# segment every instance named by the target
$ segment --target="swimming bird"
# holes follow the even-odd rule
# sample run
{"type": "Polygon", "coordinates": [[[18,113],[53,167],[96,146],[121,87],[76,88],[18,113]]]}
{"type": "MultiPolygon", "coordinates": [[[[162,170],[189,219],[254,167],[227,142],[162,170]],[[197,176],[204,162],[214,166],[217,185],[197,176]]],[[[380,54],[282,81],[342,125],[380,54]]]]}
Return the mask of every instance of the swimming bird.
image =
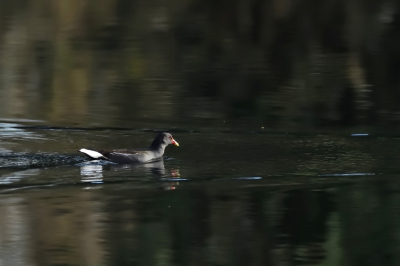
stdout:
{"type": "Polygon", "coordinates": [[[178,142],[174,140],[171,134],[166,132],[162,132],[156,136],[149,148],[145,149],[135,149],[131,150],[127,149],[117,150],[102,150],[96,151],[83,148],[78,151],[83,153],[92,159],[102,159],[121,164],[133,164],[151,162],[161,158],[164,153],[165,148],[170,144],[175,144],[173,145],[179,146],[178,142]]]}

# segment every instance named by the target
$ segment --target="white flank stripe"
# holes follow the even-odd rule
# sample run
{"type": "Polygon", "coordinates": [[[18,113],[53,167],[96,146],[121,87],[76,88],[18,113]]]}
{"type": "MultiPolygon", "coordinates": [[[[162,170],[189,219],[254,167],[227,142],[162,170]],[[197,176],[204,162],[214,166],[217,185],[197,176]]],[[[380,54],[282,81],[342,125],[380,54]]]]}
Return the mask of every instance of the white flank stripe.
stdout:
{"type": "Polygon", "coordinates": [[[79,151],[87,155],[92,158],[96,159],[100,158],[104,158],[104,156],[100,153],[96,151],[85,149],[80,149],[79,151]]]}

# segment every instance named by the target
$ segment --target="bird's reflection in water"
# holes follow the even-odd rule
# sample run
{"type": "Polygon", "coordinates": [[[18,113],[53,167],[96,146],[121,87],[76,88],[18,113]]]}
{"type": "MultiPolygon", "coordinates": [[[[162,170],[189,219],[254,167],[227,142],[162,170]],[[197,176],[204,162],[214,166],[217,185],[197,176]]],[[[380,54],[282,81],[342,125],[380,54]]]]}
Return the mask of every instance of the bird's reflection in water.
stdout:
{"type": "MultiPolygon", "coordinates": [[[[167,190],[172,190],[176,189],[176,188],[179,184],[179,182],[167,182],[165,187],[164,185],[164,189],[167,190]]],[[[172,167],[171,171],[172,179],[178,179],[182,178],[180,176],[179,169],[173,169],[172,167]]]]}
{"type": "MultiPolygon", "coordinates": [[[[99,183],[103,183],[103,175],[104,171],[132,171],[138,173],[149,173],[153,176],[162,181],[174,179],[179,179],[180,177],[179,169],[170,169],[169,171],[165,168],[163,159],[161,159],[156,161],[148,163],[140,164],[105,164],[100,160],[90,161],[82,165],[81,166],[81,182],[99,183]]],[[[167,190],[171,190],[176,189],[180,182],[165,182],[163,185],[163,189],[167,190]]]]}
{"type": "Polygon", "coordinates": [[[80,170],[81,176],[81,181],[83,182],[98,183],[102,183],[103,181],[103,165],[99,164],[94,163],[96,162],[91,162],[91,164],[85,164],[81,166],[81,172],[80,170]]]}
{"type": "Polygon", "coordinates": [[[150,173],[156,176],[160,177],[164,177],[166,175],[163,158],[161,159],[156,161],[142,164],[110,164],[104,165],[104,170],[121,171],[126,170],[130,170],[136,172],[141,172],[150,173]]]}

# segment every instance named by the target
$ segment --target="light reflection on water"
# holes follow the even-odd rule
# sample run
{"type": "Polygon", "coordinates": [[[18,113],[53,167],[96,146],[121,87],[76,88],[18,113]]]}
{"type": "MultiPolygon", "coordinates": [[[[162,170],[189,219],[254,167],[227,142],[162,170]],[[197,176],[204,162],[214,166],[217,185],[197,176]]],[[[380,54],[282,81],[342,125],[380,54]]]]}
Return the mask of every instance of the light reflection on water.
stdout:
{"type": "Polygon", "coordinates": [[[20,137],[20,138],[36,140],[42,139],[46,139],[47,138],[43,137],[39,134],[26,130],[17,127],[21,126],[20,124],[8,123],[0,123],[0,137],[5,138],[16,138],[20,137]]]}
{"type": "Polygon", "coordinates": [[[0,176],[0,185],[4,185],[16,183],[20,182],[21,180],[29,178],[38,175],[40,171],[39,169],[29,169],[27,170],[19,171],[7,174],[0,176]]]}

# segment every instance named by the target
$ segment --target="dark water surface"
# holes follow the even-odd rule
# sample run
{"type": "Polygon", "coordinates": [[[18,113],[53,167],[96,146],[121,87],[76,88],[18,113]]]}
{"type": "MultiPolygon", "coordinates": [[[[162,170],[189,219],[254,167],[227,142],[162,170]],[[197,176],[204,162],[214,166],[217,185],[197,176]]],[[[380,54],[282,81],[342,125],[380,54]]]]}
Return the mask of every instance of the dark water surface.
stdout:
{"type": "Polygon", "coordinates": [[[400,103],[400,5],[395,1],[333,1],[244,0],[230,1],[178,0],[104,0],[80,1],[28,0],[16,1],[0,1],[0,266],[106,266],[145,265],[223,266],[238,265],[306,265],[341,266],[400,265],[400,103]],[[168,147],[162,161],[141,165],[115,165],[102,161],[90,162],[77,151],[81,148],[124,148],[147,147],[161,129],[168,129],[179,143],[181,147],[168,147]]]}
{"type": "Polygon", "coordinates": [[[0,129],[1,140],[0,164],[0,265],[398,265],[400,261],[398,250],[400,246],[400,170],[397,153],[400,139],[396,137],[354,136],[347,134],[290,134],[266,132],[241,132],[172,130],[175,139],[180,143],[180,147],[168,146],[164,160],[150,164],[138,165],[112,165],[102,161],[89,162],[76,151],[80,148],[119,148],[147,146],[158,132],[150,130],[84,129],[53,129],[44,127],[34,128],[22,124],[2,123],[0,129]]]}

